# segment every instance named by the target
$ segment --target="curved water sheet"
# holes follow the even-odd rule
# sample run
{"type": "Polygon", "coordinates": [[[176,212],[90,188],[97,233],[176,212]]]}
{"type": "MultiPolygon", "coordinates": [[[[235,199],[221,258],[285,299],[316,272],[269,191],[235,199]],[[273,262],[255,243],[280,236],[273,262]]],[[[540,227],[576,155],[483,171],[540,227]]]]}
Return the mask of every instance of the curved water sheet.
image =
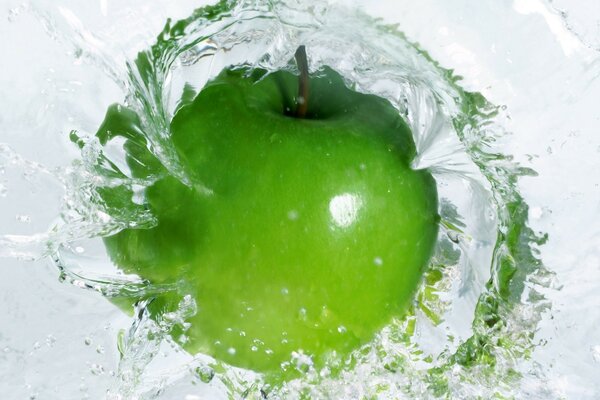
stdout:
{"type": "MultiPolygon", "coordinates": [[[[301,378],[275,386],[266,385],[259,374],[223,365],[203,355],[192,356],[180,350],[177,341],[168,334],[174,329],[186,332],[186,318],[196,312],[198,305],[174,284],[156,286],[136,276],[123,275],[108,259],[101,238],[129,227],[151,227],[157,221],[144,207],[144,191],[158,176],[134,180],[125,160],[124,140],[100,140],[92,133],[78,128],[70,133],[71,140],[81,148],[81,157],[68,168],[52,172],[66,189],[61,217],[43,237],[2,236],[2,252],[12,255],[52,257],[62,280],[113,298],[125,297],[150,299],[153,294],[171,291],[181,297],[179,310],[152,319],[147,315],[147,300],[137,302],[131,327],[117,336],[120,359],[115,381],[108,392],[108,398],[169,398],[196,392],[198,396],[288,399],[315,398],[454,398],[458,397],[507,398],[518,394],[520,376],[516,365],[533,351],[533,333],[548,304],[536,288],[548,286],[552,277],[537,260],[535,247],[545,240],[527,228],[528,208],[515,187],[520,176],[535,174],[511,161],[511,157],[493,152],[493,142],[505,136],[501,121],[508,117],[502,108],[489,103],[482,95],[462,90],[458,76],[440,66],[399,31],[353,9],[320,1],[286,2],[223,1],[216,5],[196,10],[188,19],[168,23],[151,47],[132,57],[114,57],[102,52],[102,43],[82,34],[77,43],[81,51],[99,63],[123,91],[123,106],[135,111],[148,147],[170,174],[189,184],[170,143],[168,126],[174,113],[225,67],[242,64],[269,70],[287,69],[296,73],[289,61],[301,43],[309,49],[309,64],[314,73],[326,64],[345,77],[347,85],[357,91],[380,96],[390,101],[411,126],[418,154],[413,164],[414,169],[429,168],[437,181],[440,203],[441,226],[435,253],[409,314],[385,327],[372,342],[355,351],[347,362],[316,370],[308,357],[293,357],[291,366],[303,372],[301,378]],[[99,192],[106,187],[125,187],[131,195],[131,207],[117,215],[104,208],[99,192]]],[[[0,149],[4,161],[17,157],[7,148],[0,149]]]]}

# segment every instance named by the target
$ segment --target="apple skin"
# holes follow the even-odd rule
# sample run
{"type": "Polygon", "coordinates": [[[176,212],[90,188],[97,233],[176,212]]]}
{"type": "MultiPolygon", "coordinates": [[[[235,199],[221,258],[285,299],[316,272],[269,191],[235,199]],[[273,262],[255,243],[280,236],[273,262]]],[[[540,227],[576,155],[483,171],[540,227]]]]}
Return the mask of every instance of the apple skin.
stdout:
{"type": "MultiPolygon", "coordinates": [[[[168,173],[149,150],[136,114],[120,105],[111,107],[97,135],[102,145],[117,137],[125,138],[126,160],[133,178],[156,179],[145,191],[145,204],[132,203],[132,188],[110,185],[98,191],[110,215],[150,211],[158,222],[151,228],[128,228],[104,239],[110,257],[125,273],[135,273],[154,284],[178,282],[178,292],[157,295],[149,307],[153,319],[175,309],[183,294],[192,294],[199,311],[187,320],[191,325],[180,342],[190,354],[205,353],[231,365],[276,374],[294,351],[310,355],[318,367],[334,353],[341,357],[372,339],[377,331],[406,310],[430,258],[438,232],[437,195],[435,181],[428,171],[409,168],[415,151],[409,128],[387,100],[349,90],[337,73],[327,67],[311,78],[308,117],[303,119],[291,116],[298,77],[283,70],[273,73],[241,68],[226,70],[209,82],[192,102],[180,108],[171,122],[171,140],[188,184],[168,173]]],[[[107,159],[98,169],[106,176],[122,172],[107,159]]],[[[175,329],[171,334],[177,341],[183,331],[175,329]]]]}

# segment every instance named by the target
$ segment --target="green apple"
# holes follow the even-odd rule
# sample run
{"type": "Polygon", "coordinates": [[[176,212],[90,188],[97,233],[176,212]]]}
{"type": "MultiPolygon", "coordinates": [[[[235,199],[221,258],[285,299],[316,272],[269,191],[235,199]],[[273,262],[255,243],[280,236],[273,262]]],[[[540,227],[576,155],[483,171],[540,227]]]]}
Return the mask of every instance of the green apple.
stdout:
{"type": "MultiPolygon", "coordinates": [[[[185,321],[192,325],[179,342],[188,353],[206,353],[227,364],[275,374],[296,354],[305,354],[319,367],[331,355],[343,356],[373,338],[374,334],[408,307],[430,257],[438,234],[437,193],[434,179],[427,170],[411,170],[410,163],[416,153],[410,130],[395,108],[384,99],[350,90],[336,71],[326,67],[309,77],[302,78],[297,100],[298,77],[287,71],[272,72],[241,66],[225,69],[202,89],[196,97],[178,110],[170,125],[170,138],[178,160],[180,174],[170,174],[150,151],[136,114],[120,105],[111,107],[97,135],[102,145],[118,138],[124,141],[128,167],[134,178],[153,181],[144,191],[143,201],[133,201],[134,189],[123,185],[108,185],[98,191],[110,215],[123,217],[134,212],[151,212],[157,223],[151,228],[129,227],[104,240],[110,257],[125,273],[134,273],[155,284],[178,283],[178,291],[157,295],[149,307],[154,318],[174,309],[183,294],[191,294],[197,305],[197,313],[185,321]]],[[[98,167],[104,176],[123,176],[117,164],[104,158],[98,167]]],[[[177,341],[184,330],[177,329],[171,333],[177,341]]]]}

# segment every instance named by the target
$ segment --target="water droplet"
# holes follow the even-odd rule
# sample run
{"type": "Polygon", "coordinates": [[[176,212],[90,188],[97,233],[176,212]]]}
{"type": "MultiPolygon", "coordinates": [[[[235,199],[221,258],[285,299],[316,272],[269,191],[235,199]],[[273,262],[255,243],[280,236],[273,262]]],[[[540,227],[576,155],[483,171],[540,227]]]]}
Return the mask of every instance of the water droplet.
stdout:
{"type": "Polygon", "coordinates": [[[103,366],[100,364],[92,364],[90,367],[90,372],[94,375],[103,375],[105,371],[103,366]]]}
{"type": "Polygon", "coordinates": [[[313,364],[311,357],[305,354],[302,351],[298,352],[293,351],[292,354],[292,361],[296,369],[301,372],[305,373],[309,371],[313,364]]]}
{"type": "Polygon", "coordinates": [[[285,287],[281,289],[281,294],[284,295],[288,295],[289,293],[289,292],[288,288],[285,288],[285,287]]]}
{"type": "Polygon", "coordinates": [[[227,351],[229,355],[235,355],[236,353],[236,349],[232,347],[230,347],[227,351]]]}
{"type": "Polygon", "coordinates": [[[343,334],[347,332],[346,326],[345,328],[343,325],[340,325],[337,329],[340,334],[343,334]]]}
{"type": "Polygon", "coordinates": [[[447,234],[448,238],[454,243],[458,244],[459,242],[459,234],[456,232],[452,231],[448,231],[447,234]]]}
{"type": "Polygon", "coordinates": [[[31,221],[31,217],[27,215],[23,215],[17,214],[15,217],[15,219],[19,222],[26,223],[30,223],[31,221]]]}
{"type": "Polygon", "coordinates": [[[125,336],[126,334],[124,329],[120,329],[117,335],[117,349],[119,353],[121,358],[124,356],[126,347],[126,341],[125,336]]]}
{"type": "Polygon", "coordinates": [[[99,354],[104,354],[105,352],[105,350],[103,346],[102,345],[98,345],[96,348],[96,352],[99,354]]]}
{"type": "Polygon", "coordinates": [[[374,260],[374,264],[377,266],[381,266],[383,265],[383,261],[381,257],[376,257],[374,260]]]}
{"type": "Polygon", "coordinates": [[[298,219],[299,218],[299,214],[297,210],[290,210],[287,215],[288,219],[294,221],[298,219]]]}
{"type": "Polygon", "coordinates": [[[36,350],[40,348],[41,346],[40,342],[38,341],[36,341],[33,345],[34,350],[36,350]]]}
{"type": "Polygon", "coordinates": [[[215,371],[210,367],[206,365],[203,365],[196,368],[195,371],[200,380],[205,383],[209,383],[214,377],[215,375],[215,371]]]}
{"type": "Polygon", "coordinates": [[[179,316],[174,312],[168,312],[163,315],[163,319],[168,322],[174,322],[178,320],[179,318],[179,316]]]}
{"type": "Polygon", "coordinates": [[[91,337],[86,337],[84,340],[85,345],[89,346],[90,345],[94,342],[93,341],[91,337]]]}
{"type": "Polygon", "coordinates": [[[307,318],[307,312],[305,308],[301,308],[299,311],[298,316],[301,320],[306,320],[307,318]]]}
{"type": "Polygon", "coordinates": [[[49,347],[53,347],[56,342],[56,338],[51,334],[48,334],[46,338],[46,345],[49,347]]]}

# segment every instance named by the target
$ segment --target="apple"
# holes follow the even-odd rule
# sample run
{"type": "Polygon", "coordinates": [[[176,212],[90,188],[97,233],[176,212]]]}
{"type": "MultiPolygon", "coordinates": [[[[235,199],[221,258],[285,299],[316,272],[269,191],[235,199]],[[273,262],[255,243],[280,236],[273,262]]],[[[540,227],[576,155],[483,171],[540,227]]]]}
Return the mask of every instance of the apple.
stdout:
{"type": "MultiPolygon", "coordinates": [[[[268,373],[278,373],[294,355],[302,354],[320,367],[332,356],[342,357],[368,341],[393,318],[405,312],[430,258],[438,233],[437,190],[431,173],[409,167],[416,151],[408,126],[388,100],[350,90],[337,72],[327,66],[309,77],[305,54],[297,53],[301,78],[284,70],[273,72],[242,66],[229,67],[207,84],[193,100],[178,110],[170,123],[170,138],[178,163],[179,174],[170,174],[152,153],[136,113],[124,107],[112,105],[96,136],[104,146],[116,139],[122,140],[131,177],[152,182],[135,202],[132,186],[111,184],[97,189],[109,214],[124,220],[133,213],[151,212],[157,222],[151,227],[130,226],[103,240],[113,262],[126,273],[135,273],[154,284],[177,283],[179,290],[156,295],[149,307],[153,319],[175,309],[183,294],[190,294],[197,304],[197,313],[186,320],[191,326],[185,331],[176,328],[171,334],[190,354],[203,353],[231,365],[268,373]]],[[[102,176],[118,178],[126,174],[118,164],[104,157],[97,167],[102,176]]]]}

